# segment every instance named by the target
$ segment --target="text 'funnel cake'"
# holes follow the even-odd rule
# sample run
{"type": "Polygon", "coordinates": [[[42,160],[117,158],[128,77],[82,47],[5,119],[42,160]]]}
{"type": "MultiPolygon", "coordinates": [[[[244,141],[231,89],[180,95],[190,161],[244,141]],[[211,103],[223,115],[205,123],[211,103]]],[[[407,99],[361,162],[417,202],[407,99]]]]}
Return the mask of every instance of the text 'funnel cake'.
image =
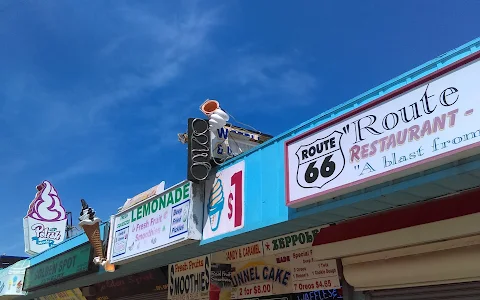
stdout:
{"type": "Polygon", "coordinates": [[[224,206],[224,195],[222,182],[220,178],[216,177],[213,184],[210,194],[207,206],[211,229],[212,231],[216,231],[219,226],[221,218],[221,214],[224,206]]]}
{"type": "Polygon", "coordinates": [[[95,211],[90,207],[88,205],[84,199],[81,199],[82,206],[82,210],[79,218],[80,222],[79,224],[83,229],[87,236],[90,242],[94,248],[95,254],[100,260],[104,260],[103,248],[102,241],[100,237],[100,226],[99,228],[100,219],[95,216],[95,211]]]}

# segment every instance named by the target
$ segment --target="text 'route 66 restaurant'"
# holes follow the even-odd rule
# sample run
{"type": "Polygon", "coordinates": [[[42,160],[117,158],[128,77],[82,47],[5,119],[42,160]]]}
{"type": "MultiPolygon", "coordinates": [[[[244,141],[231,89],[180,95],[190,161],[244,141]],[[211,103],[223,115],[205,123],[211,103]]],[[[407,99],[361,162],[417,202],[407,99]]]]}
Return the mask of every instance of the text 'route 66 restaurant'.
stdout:
{"type": "Polygon", "coordinates": [[[441,297],[448,299],[480,299],[480,254],[480,189],[480,124],[477,120],[480,112],[480,87],[477,83],[480,72],[480,39],[476,39],[410,71],[300,125],[222,163],[213,175],[206,172],[207,186],[214,187],[210,195],[206,194],[208,226],[203,229],[202,246],[219,245],[232,249],[252,244],[260,248],[261,241],[263,252],[243,261],[231,251],[211,254],[210,263],[231,266],[231,298],[257,297],[265,292],[275,294],[302,292],[327,289],[322,279],[309,277],[322,273],[323,267],[337,270],[338,281],[329,280],[341,286],[344,299],[414,299],[435,299],[441,297]],[[296,268],[298,253],[272,257],[267,247],[275,236],[287,236],[313,228],[323,227],[312,239],[310,264],[296,268]],[[232,207],[242,212],[243,221],[236,223],[232,207]],[[270,277],[268,272],[275,268],[275,276],[270,277]],[[290,261],[284,263],[282,257],[289,257],[290,261]]]}

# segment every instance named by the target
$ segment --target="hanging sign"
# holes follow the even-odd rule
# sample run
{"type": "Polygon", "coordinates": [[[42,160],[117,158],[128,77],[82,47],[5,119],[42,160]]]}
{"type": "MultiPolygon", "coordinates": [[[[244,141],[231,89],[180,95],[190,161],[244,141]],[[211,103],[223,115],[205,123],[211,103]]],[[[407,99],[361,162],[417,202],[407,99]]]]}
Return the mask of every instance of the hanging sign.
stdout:
{"type": "Polygon", "coordinates": [[[24,228],[25,250],[26,254],[34,255],[42,252],[60,243],[64,240],[66,234],[67,218],[66,211],[62,204],[57,191],[49,181],[45,180],[41,184],[37,186],[37,192],[34,199],[30,205],[27,214],[23,220],[24,228]]]}
{"type": "MultiPolygon", "coordinates": [[[[456,65],[454,71],[451,66],[389,94],[285,142],[286,180],[286,189],[287,205],[297,207],[332,198],[336,196],[424,170],[480,153],[480,127],[476,126],[480,111],[480,102],[477,98],[480,93],[477,77],[480,72],[480,61],[469,59],[456,65]]],[[[476,53],[472,58],[480,56],[476,53]]]]}
{"type": "Polygon", "coordinates": [[[229,264],[235,262],[245,261],[254,259],[260,257],[264,256],[264,251],[262,241],[249,244],[240,246],[226,250],[217,252],[212,254],[212,260],[217,263],[218,262],[229,264]]]}
{"type": "Polygon", "coordinates": [[[211,141],[211,133],[209,129],[209,124],[207,120],[191,118],[188,121],[188,142],[187,179],[193,182],[198,183],[206,180],[212,168],[210,161],[211,157],[210,143],[211,141]]]}
{"type": "Polygon", "coordinates": [[[82,245],[40,263],[27,268],[25,274],[24,291],[33,291],[48,285],[52,285],[58,282],[67,280],[84,275],[91,272],[96,272],[98,268],[92,263],[93,257],[93,252],[90,243],[86,243],[82,245]]]}
{"type": "Polygon", "coordinates": [[[168,278],[168,299],[171,300],[198,300],[209,299],[211,268],[211,262],[210,255],[207,255],[195,258],[172,264],[168,266],[169,273],[168,278]]]}
{"type": "Polygon", "coordinates": [[[134,257],[162,249],[175,243],[184,242],[192,242],[201,238],[201,223],[192,221],[195,219],[200,219],[203,212],[203,203],[200,197],[200,191],[195,191],[190,181],[184,181],[168,189],[155,198],[144,201],[116,215],[112,225],[112,238],[109,242],[108,250],[109,254],[109,258],[112,263],[124,262],[134,257]]]}
{"type": "Polygon", "coordinates": [[[226,233],[235,231],[243,228],[244,224],[244,190],[245,162],[241,161],[224,169],[220,170],[206,181],[205,208],[204,218],[203,239],[206,240],[226,233]]]}

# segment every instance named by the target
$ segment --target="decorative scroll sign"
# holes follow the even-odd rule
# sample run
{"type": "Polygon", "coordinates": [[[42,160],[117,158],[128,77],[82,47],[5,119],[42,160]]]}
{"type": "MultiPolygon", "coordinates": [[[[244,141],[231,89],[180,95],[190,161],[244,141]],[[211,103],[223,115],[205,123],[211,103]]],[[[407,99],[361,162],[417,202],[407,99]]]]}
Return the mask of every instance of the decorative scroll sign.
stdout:
{"type": "Polygon", "coordinates": [[[210,161],[211,160],[210,141],[210,134],[208,121],[202,119],[192,118],[188,118],[188,164],[187,179],[193,182],[198,183],[206,179],[212,168],[210,161]]]}

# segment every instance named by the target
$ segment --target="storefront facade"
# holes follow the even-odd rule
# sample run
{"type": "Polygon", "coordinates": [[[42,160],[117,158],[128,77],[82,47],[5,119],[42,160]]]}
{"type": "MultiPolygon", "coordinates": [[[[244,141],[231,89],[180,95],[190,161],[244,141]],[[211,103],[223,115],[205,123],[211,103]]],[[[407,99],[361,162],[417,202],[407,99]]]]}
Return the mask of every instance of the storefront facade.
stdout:
{"type": "MultiPolygon", "coordinates": [[[[185,181],[121,209],[101,231],[108,241],[107,258],[118,267],[112,274],[101,270],[51,286],[28,291],[27,300],[77,288],[87,287],[154,269],[167,269],[167,299],[350,299],[388,299],[393,291],[421,286],[455,284],[475,284],[480,274],[473,264],[452,259],[459,256],[478,261],[478,204],[474,203],[480,178],[480,127],[475,127],[476,116],[480,111],[476,79],[480,73],[480,38],[443,55],[259,145],[213,169],[207,178],[196,183],[185,181]],[[407,265],[418,269],[418,277],[388,271],[407,265]],[[382,224],[395,224],[379,231],[377,224],[380,213],[391,213],[382,224]],[[458,275],[432,271],[454,265],[461,269],[458,275]],[[430,270],[437,278],[426,280],[421,270],[430,270]],[[412,256],[421,257],[426,266],[405,259],[412,256]],[[454,209],[459,202],[467,210],[454,209]],[[404,215],[398,213],[404,209],[413,209],[404,215]],[[392,222],[397,219],[417,222],[392,222]],[[437,217],[422,219],[419,215],[437,217]]],[[[31,267],[68,252],[89,241],[82,234],[30,258],[31,267]]],[[[98,287],[81,290],[86,298],[99,300],[98,287]]],[[[149,292],[137,291],[136,295],[149,292]]]]}

